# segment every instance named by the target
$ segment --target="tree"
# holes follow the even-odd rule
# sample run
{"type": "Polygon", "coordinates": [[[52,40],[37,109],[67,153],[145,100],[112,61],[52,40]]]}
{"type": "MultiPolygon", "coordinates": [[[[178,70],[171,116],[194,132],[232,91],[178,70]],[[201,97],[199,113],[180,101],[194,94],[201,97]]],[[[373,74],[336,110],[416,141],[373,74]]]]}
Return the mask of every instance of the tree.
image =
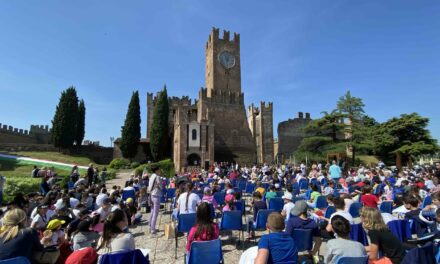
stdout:
{"type": "Polygon", "coordinates": [[[343,136],[345,126],[342,121],[343,115],[334,109],[331,113],[323,112],[324,116],[319,119],[313,120],[306,125],[303,129],[305,136],[302,141],[299,147],[300,151],[316,153],[325,152],[336,152],[345,151],[345,148],[343,136]]]}
{"type": "Polygon", "coordinates": [[[153,119],[151,132],[150,137],[150,147],[152,156],[155,161],[159,161],[165,157],[167,151],[168,133],[168,121],[169,111],[168,98],[167,93],[166,86],[164,86],[163,90],[159,93],[154,109],[153,119]]]}
{"type": "Polygon", "coordinates": [[[62,92],[59,102],[56,108],[56,112],[52,121],[52,139],[55,147],[66,149],[72,147],[75,140],[78,115],[78,99],[75,87],[72,86],[62,92]]]}
{"type": "Polygon", "coordinates": [[[430,119],[422,117],[416,113],[411,114],[403,114],[398,118],[393,118],[379,125],[373,137],[376,153],[384,160],[389,160],[390,155],[401,156],[404,161],[408,161],[411,165],[411,161],[417,156],[425,154],[432,154],[439,150],[436,140],[431,137],[430,133],[426,128],[430,119]]]}
{"type": "Polygon", "coordinates": [[[85,135],[85,118],[86,110],[84,100],[80,100],[78,108],[78,114],[76,128],[75,143],[78,147],[79,146],[81,145],[85,135]]]}
{"type": "MultiPolygon", "coordinates": [[[[370,127],[367,127],[364,122],[365,113],[363,107],[365,106],[361,98],[355,97],[351,95],[350,91],[347,91],[345,95],[339,98],[339,100],[337,103],[337,107],[338,111],[342,114],[346,124],[345,129],[345,134],[346,144],[347,148],[351,150],[352,156],[352,162],[354,165],[357,151],[364,150],[369,150],[372,148],[371,133],[370,127]]],[[[366,119],[365,122],[372,121],[367,119],[366,119]]]]}
{"type": "Polygon", "coordinates": [[[122,127],[121,133],[120,148],[122,152],[123,157],[131,160],[132,158],[136,156],[137,152],[138,145],[141,137],[141,133],[140,122],[141,124],[140,111],[139,96],[138,91],[134,91],[132,95],[128,108],[124,124],[122,127]]]}

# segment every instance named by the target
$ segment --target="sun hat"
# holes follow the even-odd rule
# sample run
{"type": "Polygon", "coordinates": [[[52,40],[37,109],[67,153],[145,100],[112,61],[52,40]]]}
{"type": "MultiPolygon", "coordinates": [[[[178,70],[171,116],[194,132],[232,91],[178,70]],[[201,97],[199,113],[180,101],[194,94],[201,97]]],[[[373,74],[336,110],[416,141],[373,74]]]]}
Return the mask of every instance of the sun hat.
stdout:
{"type": "Polygon", "coordinates": [[[48,231],[49,230],[53,230],[56,229],[65,223],[65,221],[64,220],[54,219],[50,221],[49,222],[47,226],[48,231]]]}
{"type": "Polygon", "coordinates": [[[291,193],[287,192],[282,196],[282,199],[285,199],[292,200],[293,196],[291,193]]]}
{"type": "Polygon", "coordinates": [[[309,207],[306,202],[307,201],[301,200],[299,200],[295,202],[295,206],[294,207],[291,211],[291,214],[295,216],[298,216],[302,214],[303,213],[307,212],[307,211],[309,207]]]}

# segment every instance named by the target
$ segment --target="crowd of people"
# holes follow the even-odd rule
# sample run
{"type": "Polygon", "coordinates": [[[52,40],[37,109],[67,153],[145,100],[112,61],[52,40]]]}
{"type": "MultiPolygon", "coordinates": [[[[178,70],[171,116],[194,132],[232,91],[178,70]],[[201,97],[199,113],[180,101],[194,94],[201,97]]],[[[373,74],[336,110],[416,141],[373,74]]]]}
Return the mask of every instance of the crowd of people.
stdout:
{"type": "Polygon", "coordinates": [[[135,249],[135,240],[128,227],[135,225],[141,221],[142,213],[150,212],[148,223],[151,237],[159,232],[157,220],[163,200],[172,199],[172,217],[175,222],[181,214],[196,214],[196,222],[187,235],[185,251],[189,255],[193,241],[208,241],[220,238],[219,217],[226,212],[245,209],[247,216],[244,227],[249,242],[258,240],[257,245],[243,252],[240,263],[297,263],[300,259],[316,263],[336,263],[338,256],[357,257],[368,256],[369,263],[401,263],[410,249],[440,238],[440,163],[435,166],[417,166],[399,171],[385,166],[382,162],[376,167],[360,167],[345,169],[334,161],[330,164],[314,163],[310,166],[266,165],[247,167],[236,164],[222,163],[215,164],[206,170],[196,169],[170,179],[162,178],[160,168],[156,167],[128,179],[125,186],[106,186],[105,174],[100,176],[95,167],[90,166],[86,174],[80,176],[77,168],[73,168],[69,186],[59,186],[55,173],[43,176],[40,192],[17,195],[2,214],[0,222],[0,261],[22,255],[34,263],[85,263],[80,260],[91,255],[96,263],[106,253],[135,249]],[[266,225],[269,234],[259,234],[255,227],[259,212],[270,208],[271,200],[283,200],[281,207],[268,215],[266,225]],[[391,231],[388,225],[392,220],[408,220],[411,224],[412,236],[402,240],[391,231]],[[313,246],[303,254],[299,254],[295,230],[311,230],[313,246]],[[367,243],[350,238],[351,228],[359,224],[366,234],[367,243]],[[384,203],[392,204],[390,210],[379,210],[384,203]],[[357,204],[362,207],[355,215],[352,210],[357,204]],[[318,255],[325,243],[325,256],[318,255]],[[168,189],[174,189],[173,195],[166,197],[168,189]],[[133,193],[128,197],[124,193],[133,193]]]}

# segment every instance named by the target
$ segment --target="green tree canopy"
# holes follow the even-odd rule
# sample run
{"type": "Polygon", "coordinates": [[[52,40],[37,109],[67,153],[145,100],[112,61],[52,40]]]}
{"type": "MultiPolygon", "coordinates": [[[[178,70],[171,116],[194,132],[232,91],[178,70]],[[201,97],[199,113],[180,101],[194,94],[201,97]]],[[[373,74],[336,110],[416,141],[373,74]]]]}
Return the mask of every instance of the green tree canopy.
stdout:
{"type": "Polygon", "coordinates": [[[167,152],[168,138],[168,124],[169,108],[167,92],[166,85],[163,89],[158,95],[157,100],[154,109],[152,127],[150,137],[150,148],[152,156],[155,161],[158,161],[164,158],[167,152]]]}
{"type": "Polygon", "coordinates": [[[426,128],[430,119],[422,117],[416,113],[412,113],[410,114],[403,114],[398,117],[393,118],[379,125],[376,130],[373,137],[376,152],[383,160],[390,160],[390,156],[392,157],[399,152],[405,160],[407,160],[423,154],[432,154],[439,150],[436,140],[431,137],[429,130],[426,128]]]}
{"type": "Polygon", "coordinates": [[[56,108],[56,112],[52,121],[52,139],[54,146],[65,149],[72,147],[75,140],[76,135],[77,131],[78,109],[78,99],[75,87],[72,86],[62,92],[59,102],[56,108]]]}
{"type": "Polygon", "coordinates": [[[128,108],[124,124],[124,126],[122,126],[121,135],[120,145],[119,146],[122,152],[124,158],[132,159],[136,156],[137,152],[138,145],[141,137],[141,130],[140,126],[141,122],[140,113],[139,94],[138,91],[134,91],[132,95],[128,108]]]}

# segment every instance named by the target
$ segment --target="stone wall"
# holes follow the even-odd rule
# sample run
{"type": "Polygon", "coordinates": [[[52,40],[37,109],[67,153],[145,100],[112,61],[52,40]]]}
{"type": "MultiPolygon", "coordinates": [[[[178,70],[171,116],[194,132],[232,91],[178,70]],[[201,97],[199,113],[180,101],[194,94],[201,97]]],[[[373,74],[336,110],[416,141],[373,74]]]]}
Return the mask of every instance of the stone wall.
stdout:
{"type": "Polygon", "coordinates": [[[304,118],[303,112],[299,112],[297,118],[287,120],[282,122],[278,124],[278,151],[277,156],[279,162],[283,162],[286,159],[297,150],[304,136],[302,129],[305,125],[311,121],[310,114],[306,113],[304,118]]]}
{"type": "Polygon", "coordinates": [[[38,125],[31,125],[30,130],[21,129],[12,127],[12,126],[0,123],[0,143],[16,143],[39,144],[50,144],[51,140],[50,130],[48,126],[38,125]]]}

